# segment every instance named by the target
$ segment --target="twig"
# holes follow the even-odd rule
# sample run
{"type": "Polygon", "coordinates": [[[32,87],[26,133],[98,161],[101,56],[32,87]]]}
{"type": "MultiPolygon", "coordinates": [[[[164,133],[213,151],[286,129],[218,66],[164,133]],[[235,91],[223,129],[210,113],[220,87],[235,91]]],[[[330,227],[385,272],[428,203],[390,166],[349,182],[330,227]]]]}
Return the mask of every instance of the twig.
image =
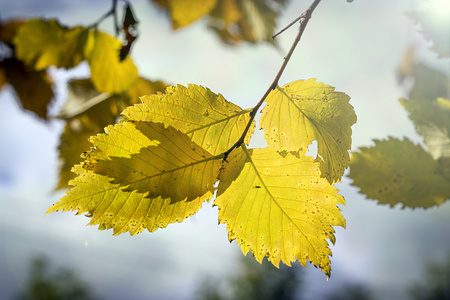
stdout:
{"type": "Polygon", "coordinates": [[[107,18],[112,15],[113,16],[115,32],[117,36],[118,35],[120,30],[119,28],[117,16],[117,4],[118,0],[112,0],[112,6],[110,10],[103,15],[94,23],[89,27],[93,28],[96,28],[101,22],[107,18]]]}
{"type": "Polygon", "coordinates": [[[247,125],[238,141],[228,150],[224,154],[224,158],[225,160],[232,151],[243,143],[248,132],[255,117],[257,112],[265,100],[272,90],[276,88],[281,77],[296,47],[300,40],[308,22],[313,12],[321,0],[314,0],[310,7],[304,12],[296,19],[274,36],[275,37],[282,33],[300,19],[299,31],[292,45],[287,54],[284,58],[283,62],[278,72],[273,81],[263,96],[250,113],[250,119],[247,124],[247,125]]]}
{"type": "Polygon", "coordinates": [[[280,31],[274,35],[272,37],[273,40],[279,35],[285,31],[293,25],[303,17],[303,15],[300,16],[293,21],[288,25],[285,27],[280,31]]]}

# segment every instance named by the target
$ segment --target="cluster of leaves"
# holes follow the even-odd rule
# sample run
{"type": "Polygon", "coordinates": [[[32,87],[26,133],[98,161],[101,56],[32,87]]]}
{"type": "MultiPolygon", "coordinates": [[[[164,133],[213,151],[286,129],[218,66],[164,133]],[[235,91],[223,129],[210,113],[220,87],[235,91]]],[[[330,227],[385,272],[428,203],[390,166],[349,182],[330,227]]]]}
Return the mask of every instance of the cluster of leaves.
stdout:
{"type": "Polygon", "coordinates": [[[127,6],[122,28],[125,38],[124,42],[92,26],[78,26],[70,28],[62,25],[56,20],[33,19],[27,20],[13,20],[0,25],[0,41],[5,49],[3,59],[0,63],[0,88],[8,83],[12,85],[24,108],[31,111],[44,120],[49,120],[48,110],[53,98],[53,82],[48,68],[53,67],[66,69],[73,68],[84,62],[90,66],[90,78],[74,79],[68,83],[68,97],[62,110],[57,117],[67,122],[60,140],[59,149],[61,161],[60,180],[57,188],[68,188],[67,182],[75,176],[69,171],[73,165],[80,162],[80,153],[90,148],[89,137],[103,130],[105,126],[114,122],[124,108],[139,101],[139,96],[164,90],[167,85],[159,81],[152,81],[138,76],[138,70],[131,57],[127,55],[133,41],[130,31],[136,23],[129,6],[127,6]]]}
{"type": "MultiPolygon", "coordinates": [[[[399,71],[400,78],[412,78],[414,82],[407,99],[398,100],[409,114],[409,118],[414,123],[417,133],[421,135],[426,146],[426,151],[421,145],[415,145],[408,139],[401,140],[393,138],[382,141],[375,140],[375,146],[361,148],[359,152],[353,152],[349,177],[353,179],[353,185],[359,187],[361,192],[373,199],[378,199],[379,203],[394,206],[400,203],[404,207],[419,208],[427,208],[440,205],[450,198],[450,108],[448,75],[442,73],[423,64],[416,64],[413,59],[413,49],[410,48],[399,71]]],[[[449,56],[447,36],[443,37],[444,30],[438,29],[437,23],[444,18],[433,20],[426,12],[409,14],[418,22],[423,21],[422,28],[427,37],[433,38],[434,44],[433,49],[439,55],[444,58],[449,56]]]]}
{"type": "MultiPolygon", "coordinates": [[[[138,96],[153,94],[164,89],[167,85],[159,81],[152,81],[138,76],[137,68],[128,54],[137,37],[137,21],[133,13],[130,2],[125,4],[122,26],[117,25],[117,1],[113,0],[112,8],[101,19],[91,26],[78,26],[71,28],[62,25],[56,20],[35,19],[27,20],[17,19],[0,24],[0,89],[10,84],[14,89],[23,108],[34,113],[43,120],[49,120],[48,110],[54,98],[54,84],[49,71],[49,67],[71,69],[84,62],[90,66],[91,78],[75,79],[68,83],[69,94],[63,109],[57,117],[67,122],[59,144],[60,162],[60,174],[57,189],[68,188],[67,182],[74,177],[70,167],[81,161],[79,154],[89,149],[90,145],[87,138],[101,131],[106,126],[114,122],[124,108],[140,101],[138,96]],[[107,16],[113,16],[115,23],[115,33],[122,36],[121,40],[97,29],[97,25],[107,16]]],[[[186,11],[186,1],[153,1],[169,11],[175,29],[181,28],[180,23],[184,27],[198,19],[207,16],[210,28],[215,28],[222,40],[230,44],[235,44],[240,41],[258,42],[271,40],[278,12],[286,4],[284,0],[266,1],[253,1],[215,0],[206,5],[203,0],[191,3],[186,11]],[[219,29],[220,25],[227,27],[219,29]],[[188,21],[179,19],[188,18],[188,21]]]]}
{"type": "MultiPolygon", "coordinates": [[[[48,212],[73,210],[91,217],[89,225],[99,225],[99,229],[113,229],[114,234],[128,232],[133,235],[146,229],[151,232],[175,222],[181,222],[196,212],[215,195],[214,205],[219,207],[219,223],[226,223],[230,241],[236,239],[245,254],[250,250],[260,263],[265,256],[276,266],[281,262],[289,265],[296,260],[305,265],[308,260],[330,276],[330,251],[327,240],[335,242],[333,226],[346,226],[338,205],[345,201],[333,184],[340,180],[348,166],[351,143],[351,127],[357,120],[347,95],[313,79],[295,81],[282,87],[276,86],[263,98],[265,105],[260,122],[268,147],[263,149],[247,149],[256,125],[253,119],[260,106],[244,110],[208,89],[198,85],[168,87],[162,92],[166,85],[139,77],[137,69],[128,53],[136,37],[135,30],[136,21],[128,7],[122,28],[125,38],[124,43],[93,26],[68,28],[53,20],[33,19],[2,24],[2,32],[11,32],[1,40],[12,50],[12,58],[31,71],[47,76],[49,67],[72,68],[85,61],[90,68],[91,77],[69,81],[69,97],[59,117],[67,121],[59,149],[63,164],[59,187],[64,187],[67,180],[72,187],[62,199],[51,207],[48,212]],[[305,154],[312,141],[318,141],[318,154],[316,159],[305,154]],[[92,147],[82,155],[82,163],[76,156],[90,147],[82,140],[90,136],[92,147]],[[105,126],[114,122],[122,110],[121,118],[116,124],[107,126],[103,133],[95,135],[105,126]],[[73,165],[74,178],[67,170],[73,165]]],[[[240,7],[240,17],[233,19],[240,29],[231,31],[240,39],[259,41],[273,29],[259,28],[258,24],[273,24],[257,18],[247,24],[246,14],[270,7],[263,1],[229,1],[195,1],[196,16],[181,24],[186,25],[205,14],[215,15],[221,12],[228,18],[231,13],[223,8],[240,7]],[[245,27],[254,28],[250,35],[245,27]]],[[[174,12],[185,5],[183,1],[168,1],[159,3],[170,8],[172,19],[178,14],[174,12]]]]}
{"type": "Polygon", "coordinates": [[[80,214],[87,213],[91,218],[90,225],[99,225],[100,229],[113,228],[115,234],[128,232],[133,235],[146,229],[153,231],[175,222],[181,222],[199,210],[203,202],[210,200],[217,191],[214,205],[219,206],[219,223],[226,223],[230,241],[236,239],[245,254],[250,250],[259,262],[266,256],[277,267],[281,261],[287,264],[297,260],[305,266],[307,259],[330,275],[328,238],[334,243],[334,226],[346,226],[337,204],[344,204],[344,200],[332,184],[340,179],[349,161],[351,125],[357,121],[347,95],[336,91],[331,87],[311,79],[296,81],[273,90],[266,99],[266,105],[262,112],[261,125],[269,147],[262,149],[247,149],[255,123],[246,134],[245,128],[250,124],[250,109],[244,110],[205,88],[196,85],[169,87],[164,93],[141,97],[142,103],[126,108],[118,124],[108,126],[103,133],[90,138],[94,147],[84,154],[85,162],[72,168],[79,176],[69,183],[74,186],[64,198],[50,208],[47,212],[75,210],[80,214]],[[316,139],[319,146],[317,160],[305,155],[308,145],[316,139]],[[232,145],[245,133],[244,144],[234,149],[232,145]],[[226,155],[228,148],[233,150],[226,155]]]}

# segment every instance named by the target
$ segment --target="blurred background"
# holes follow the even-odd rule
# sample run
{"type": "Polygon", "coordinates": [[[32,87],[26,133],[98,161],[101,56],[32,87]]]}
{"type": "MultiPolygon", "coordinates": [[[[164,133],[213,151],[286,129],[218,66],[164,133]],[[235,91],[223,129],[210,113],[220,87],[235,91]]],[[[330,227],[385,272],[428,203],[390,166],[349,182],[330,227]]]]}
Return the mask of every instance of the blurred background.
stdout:
{"type": "MultiPolygon", "coordinates": [[[[445,0],[352,1],[354,2],[324,0],[318,6],[280,81],[281,85],[300,79],[315,78],[349,95],[358,119],[352,130],[352,158],[371,149],[380,149],[379,166],[390,157],[402,157],[412,171],[422,156],[434,163],[433,172],[441,174],[444,194],[436,196],[433,184],[422,184],[420,195],[400,187],[397,194],[405,197],[386,196],[370,191],[370,185],[388,185],[391,179],[387,175],[385,183],[360,173],[370,169],[361,158],[337,186],[348,204],[341,208],[348,228],[336,228],[336,245],[332,246],[332,274],[329,282],[323,273],[312,266],[275,269],[266,261],[260,266],[249,253],[245,258],[236,242],[229,243],[225,225],[217,225],[217,208],[206,202],[194,217],[151,233],[113,236],[111,231],[100,231],[95,227],[86,225],[90,219],[72,212],[44,215],[48,208],[64,195],[64,190],[55,191],[59,178],[59,145],[66,121],[50,117],[46,121],[23,109],[12,85],[4,84],[0,93],[0,299],[450,299],[450,257],[450,181],[448,172],[450,112],[448,104],[449,84],[450,4],[445,0]],[[407,139],[423,149],[420,155],[412,155],[405,150],[384,150],[376,147],[392,139],[403,141],[407,139]],[[438,111],[425,117],[412,101],[419,96],[431,104],[442,97],[438,111]],[[36,289],[50,291],[42,298],[36,297],[36,289]]],[[[243,108],[253,107],[273,80],[297,32],[297,25],[278,37],[275,45],[269,42],[252,43],[244,41],[231,45],[224,43],[216,32],[208,28],[208,18],[203,18],[190,25],[174,31],[166,11],[151,1],[133,0],[132,5],[140,33],[130,53],[142,76],[155,81],[160,80],[168,84],[197,84],[207,87],[243,108]]],[[[0,0],[0,22],[6,22],[12,18],[57,18],[63,25],[91,25],[110,9],[112,1],[66,1],[0,0]]],[[[73,69],[48,69],[54,81],[54,99],[49,109],[49,116],[57,115],[68,95],[68,80],[89,76],[89,69],[85,62],[73,69]]],[[[286,2],[276,18],[276,33],[308,8],[312,1],[297,0],[286,2]]],[[[265,147],[263,135],[255,133],[251,147],[265,147]]],[[[114,35],[112,20],[101,22],[100,28],[114,35]]],[[[1,59],[5,57],[5,49],[0,47],[1,59]]]]}

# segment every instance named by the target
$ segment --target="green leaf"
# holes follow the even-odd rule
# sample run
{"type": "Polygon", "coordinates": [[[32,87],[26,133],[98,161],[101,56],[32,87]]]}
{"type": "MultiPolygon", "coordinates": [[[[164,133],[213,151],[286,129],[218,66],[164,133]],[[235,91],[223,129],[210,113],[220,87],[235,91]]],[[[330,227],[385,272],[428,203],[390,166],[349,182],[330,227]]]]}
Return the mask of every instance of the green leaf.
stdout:
{"type": "MultiPolygon", "coordinates": [[[[145,96],[141,98],[143,104],[138,104],[128,108],[122,113],[126,119],[135,121],[158,122],[175,128],[188,135],[193,141],[213,155],[217,155],[226,151],[239,139],[250,119],[249,110],[243,110],[238,106],[225,100],[222,95],[214,93],[208,89],[203,87],[191,84],[187,87],[180,85],[173,87],[168,87],[164,94],[145,96]]],[[[254,130],[253,125],[247,135],[245,141],[247,145],[254,130]]]]}
{"type": "Polygon", "coordinates": [[[370,148],[362,147],[359,152],[352,153],[351,165],[349,177],[353,180],[353,185],[360,188],[360,192],[364,194],[369,198],[378,200],[380,204],[389,204],[391,207],[399,203],[403,206],[414,208],[418,207],[427,208],[440,205],[450,198],[450,191],[448,180],[444,174],[444,168],[435,160],[419,145],[415,145],[407,139],[403,140],[398,140],[390,137],[388,140],[384,141],[375,140],[375,146],[370,148]]]}
{"type": "Polygon", "coordinates": [[[312,141],[316,140],[318,145],[318,155],[315,161],[320,162],[320,168],[323,176],[331,183],[339,181],[348,165],[349,161],[349,151],[351,147],[351,127],[356,121],[356,116],[346,94],[339,92],[335,92],[333,87],[317,82],[313,79],[295,81],[282,87],[278,87],[270,93],[266,100],[267,103],[263,110],[260,122],[268,145],[279,151],[298,152],[305,152],[312,141]]]}
{"type": "Polygon", "coordinates": [[[37,70],[41,70],[51,66],[66,68],[73,68],[86,58],[88,49],[90,33],[88,28],[79,26],[72,28],[64,27],[54,20],[31,19],[20,26],[13,40],[16,47],[16,57],[37,70]]]}
{"type": "Polygon", "coordinates": [[[119,53],[122,46],[120,41],[113,37],[103,32],[96,30],[90,33],[92,34],[94,40],[88,61],[91,71],[92,82],[98,91],[101,92],[111,93],[111,94],[124,92],[134,84],[138,77],[138,71],[129,55],[122,61],[120,61],[119,53]]]}
{"type": "Polygon", "coordinates": [[[450,102],[448,99],[449,85],[448,76],[443,73],[420,64],[408,68],[412,70],[409,75],[414,78],[414,84],[412,87],[407,99],[400,99],[400,102],[409,113],[409,118],[413,121],[417,131],[423,138],[429,152],[436,160],[440,157],[450,157],[450,102]]]}
{"type": "Polygon", "coordinates": [[[84,164],[85,168],[92,170],[96,173],[109,176],[129,190],[136,190],[141,193],[148,193],[148,197],[154,198],[160,196],[164,198],[170,198],[172,202],[191,201],[205,195],[209,198],[213,195],[215,189],[214,185],[217,179],[221,165],[221,159],[213,156],[190,140],[188,136],[171,127],[166,128],[161,124],[146,122],[124,122],[105,128],[105,134],[100,134],[90,139],[95,147],[85,155],[86,160],[84,164]]]}
{"type": "Polygon", "coordinates": [[[281,261],[290,266],[291,262],[297,261],[306,266],[307,259],[320,268],[329,276],[331,271],[329,257],[331,253],[326,238],[335,243],[333,226],[345,226],[345,221],[336,205],[345,203],[343,196],[337,195],[338,190],[329,184],[326,179],[321,178],[318,164],[313,161],[312,157],[306,156],[297,157],[288,153],[284,158],[274,148],[256,149],[248,150],[243,146],[230,153],[219,177],[220,181],[217,198],[213,204],[219,206],[219,223],[226,223],[230,241],[236,238],[244,253],[250,251],[260,263],[265,256],[277,267],[281,261]]]}
{"type": "Polygon", "coordinates": [[[417,131],[423,138],[429,152],[435,159],[442,157],[450,157],[450,100],[442,98],[439,98],[433,101],[420,101],[400,99],[401,103],[410,114],[409,117],[414,123],[417,131]]]}

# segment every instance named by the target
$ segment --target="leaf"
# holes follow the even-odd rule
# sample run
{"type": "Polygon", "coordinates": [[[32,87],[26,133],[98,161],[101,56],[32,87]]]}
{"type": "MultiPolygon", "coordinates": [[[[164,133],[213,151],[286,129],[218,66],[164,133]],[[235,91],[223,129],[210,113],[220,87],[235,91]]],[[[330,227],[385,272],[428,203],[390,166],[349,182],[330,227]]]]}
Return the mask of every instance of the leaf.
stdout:
{"type": "Polygon", "coordinates": [[[138,71],[131,58],[128,56],[122,61],[120,61],[119,53],[122,46],[120,42],[115,38],[103,32],[95,30],[91,33],[94,39],[92,50],[88,60],[91,71],[92,82],[98,91],[101,92],[112,93],[110,94],[125,92],[138,79],[138,71]]]}
{"type": "Polygon", "coordinates": [[[276,23],[276,19],[281,9],[286,5],[287,1],[283,0],[275,1],[245,0],[241,1],[228,0],[224,1],[220,1],[213,11],[209,14],[213,17],[209,19],[208,27],[216,32],[223,42],[233,45],[241,41],[256,43],[264,41],[273,43],[272,35],[273,36],[276,23]]]}
{"type": "Polygon", "coordinates": [[[192,143],[187,136],[172,128],[164,128],[162,124],[138,122],[123,122],[106,128],[105,133],[92,138],[95,147],[84,155],[86,161],[81,165],[77,165],[72,170],[79,175],[69,183],[75,186],[61,199],[48,210],[46,214],[59,210],[78,210],[77,214],[86,213],[92,218],[88,225],[100,224],[99,229],[114,228],[114,235],[129,231],[132,236],[147,228],[150,232],[174,222],[180,222],[198,211],[204,201],[209,201],[213,194],[214,186],[220,166],[220,160],[213,160],[210,155],[192,143]],[[112,182],[110,177],[90,171],[113,173],[122,180],[129,180],[131,187],[112,182]],[[202,178],[195,168],[204,163],[207,170],[202,178]],[[146,191],[138,192],[132,188],[146,191]]]}
{"type": "Polygon", "coordinates": [[[11,19],[4,23],[0,23],[0,40],[11,48],[13,47],[13,39],[17,32],[18,28],[25,22],[21,19],[11,19]]]}
{"type": "MultiPolygon", "coordinates": [[[[208,89],[203,87],[191,84],[186,87],[179,85],[175,87],[168,87],[164,94],[160,94],[141,97],[142,103],[126,109],[122,114],[126,119],[135,121],[158,122],[175,128],[188,135],[193,141],[213,155],[217,155],[226,151],[240,138],[250,118],[249,114],[249,110],[243,110],[236,105],[225,100],[222,95],[214,93],[208,89]]],[[[252,127],[249,131],[244,143],[248,143],[255,127],[252,127]]]]}
{"type": "Polygon", "coordinates": [[[219,206],[219,223],[226,223],[230,241],[236,239],[245,254],[250,250],[260,263],[265,255],[277,267],[280,261],[290,266],[291,262],[297,260],[304,266],[308,260],[319,267],[329,276],[331,271],[329,257],[331,253],[326,238],[335,243],[333,226],[345,226],[345,221],[336,205],[345,203],[343,197],[337,194],[338,190],[329,184],[325,179],[321,178],[318,164],[313,161],[312,157],[304,156],[297,157],[288,153],[284,158],[272,148],[246,150],[244,145],[230,153],[219,176],[220,180],[217,197],[213,205],[219,206]]]}
{"type": "Polygon", "coordinates": [[[80,154],[90,149],[89,137],[101,132],[104,127],[115,122],[122,110],[130,105],[140,102],[139,96],[153,94],[159,91],[163,91],[166,85],[159,81],[155,82],[142,78],[138,78],[131,88],[124,93],[116,95],[102,94],[97,91],[89,79],[71,80],[68,85],[68,98],[58,116],[60,118],[67,120],[63,133],[60,138],[60,142],[58,147],[60,159],[60,165],[59,182],[56,189],[68,188],[68,182],[76,176],[71,172],[71,168],[82,161],[80,154]]]}
{"type": "Polygon", "coordinates": [[[268,1],[243,0],[241,3],[244,17],[241,21],[246,23],[249,27],[250,38],[249,40],[257,42],[262,41],[267,41],[272,42],[272,38],[275,25],[275,19],[277,14],[269,5],[268,1]]]}
{"type": "Polygon", "coordinates": [[[135,17],[132,10],[130,3],[126,3],[124,20],[123,21],[122,29],[125,35],[125,41],[120,50],[119,57],[119,61],[123,61],[128,55],[131,49],[132,44],[134,43],[138,36],[137,26],[138,22],[135,17]]]}
{"type": "Polygon", "coordinates": [[[348,165],[349,161],[349,151],[351,147],[351,127],[356,121],[356,116],[346,94],[339,92],[335,92],[333,87],[317,82],[313,79],[295,81],[282,87],[278,87],[270,93],[266,100],[266,105],[263,110],[260,122],[268,145],[274,147],[277,151],[300,152],[305,151],[312,141],[316,140],[318,145],[318,154],[316,161],[320,162],[320,168],[323,176],[331,183],[339,181],[348,165]]]}
{"type": "Polygon", "coordinates": [[[214,186],[221,166],[221,158],[214,157],[192,141],[184,134],[171,127],[166,128],[161,124],[146,122],[123,122],[117,125],[105,127],[105,134],[100,134],[90,139],[94,147],[86,156],[84,167],[92,170],[96,173],[109,176],[130,190],[136,190],[141,193],[148,193],[148,197],[154,198],[160,196],[164,198],[170,198],[172,202],[191,201],[200,197],[211,198],[215,190],[214,186]]]}
{"type": "Polygon", "coordinates": [[[77,215],[85,213],[91,219],[88,225],[99,225],[99,230],[109,229],[113,228],[114,236],[128,231],[132,236],[139,233],[146,229],[152,232],[159,228],[165,228],[168,224],[176,222],[181,222],[188,217],[194,214],[200,209],[203,202],[209,200],[208,196],[200,197],[192,201],[171,203],[169,198],[165,199],[161,197],[149,198],[145,194],[134,192],[124,191],[122,185],[110,183],[110,178],[95,173],[82,168],[79,164],[72,169],[79,176],[69,183],[74,186],[65,196],[47,210],[46,214],[61,210],[64,211],[77,211],[77,215]]]}
{"type": "Polygon", "coordinates": [[[237,23],[242,16],[242,15],[235,0],[222,0],[217,2],[217,4],[215,8],[210,12],[210,15],[218,19],[219,19],[223,20],[226,25],[231,25],[229,24],[237,23]]]}
{"type": "Polygon", "coordinates": [[[99,92],[114,93],[120,93],[126,91],[136,80],[138,76],[138,70],[129,56],[121,61],[120,56],[121,42],[108,34],[100,31],[96,29],[92,30],[86,27],[79,27],[69,28],[61,26],[56,20],[46,20],[34,19],[28,21],[20,27],[14,40],[17,50],[17,57],[21,60],[39,70],[52,65],[59,67],[70,68],[74,67],[83,60],[88,60],[91,71],[91,75],[94,85],[99,92]]]}
{"type": "Polygon", "coordinates": [[[47,67],[52,66],[67,68],[73,68],[86,58],[89,44],[90,33],[88,28],[79,26],[72,28],[63,27],[55,20],[31,19],[24,23],[18,30],[16,35],[13,40],[16,47],[16,57],[37,70],[41,70],[47,67]]]}
{"type": "Polygon", "coordinates": [[[450,101],[445,98],[448,94],[449,87],[448,84],[448,76],[438,71],[420,64],[411,68],[412,72],[408,74],[414,78],[414,84],[408,96],[408,99],[400,99],[399,101],[409,113],[409,117],[414,123],[417,132],[422,135],[429,152],[436,159],[450,156],[450,101]]]}
{"type": "Polygon", "coordinates": [[[414,123],[418,133],[423,136],[424,140],[429,152],[433,158],[437,159],[441,157],[450,157],[450,100],[442,98],[439,98],[433,101],[420,101],[400,99],[400,102],[410,114],[409,117],[414,123]]]}
{"type": "Polygon", "coordinates": [[[0,72],[4,74],[4,83],[9,82],[13,87],[23,108],[32,112],[42,119],[47,119],[48,107],[52,101],[53,97],[53,91],[52,89],[53,83],[46,70],[36,71],[31,68],[27,67],[20,61],[15,58],[7,58],[0,62],[0,72]]]}
{"type": "Polygon", "coordinates": [[[420,101],[432,101],[440,97],[447,97],[449,92],[449,84],[448,75],[422,64],[419,64],[412,67],[412,73],[411,75],[414,79],[414,84],[409,94],[409,99],[412,99],[420,101]]]}
{"type": "Polygon", "coordinates": [[[427,208],[434,206],[438,206],[450,198],[450,189],[448,184],[448,180],[441,172],[442,168],[436,160],[419,145],[415,145],[407,139],[399,140],[390,137],[388,140],[384,141],[375,140],[375,146],[370,148],[362,147],[359,152],[352,153],[352,157],[349,177],[353,180],[353,185],[360,188],[360,192],[364,194],[369,198],[378,200],[380,204],[389,204],[391,207],[399,203],[403,206],[414,208],[418,207],[427,208]]]}
{"type": "Polygon", "coordinates": [[[189,1],[181,0],[168,0],[169,10],[170,8],[170,14],[172,21],[172,25],[174,29],[177,29],[186,26],[199,19],[210,12],[213,9],[217,2],[217,0],[193,0],[189,1]]]}

